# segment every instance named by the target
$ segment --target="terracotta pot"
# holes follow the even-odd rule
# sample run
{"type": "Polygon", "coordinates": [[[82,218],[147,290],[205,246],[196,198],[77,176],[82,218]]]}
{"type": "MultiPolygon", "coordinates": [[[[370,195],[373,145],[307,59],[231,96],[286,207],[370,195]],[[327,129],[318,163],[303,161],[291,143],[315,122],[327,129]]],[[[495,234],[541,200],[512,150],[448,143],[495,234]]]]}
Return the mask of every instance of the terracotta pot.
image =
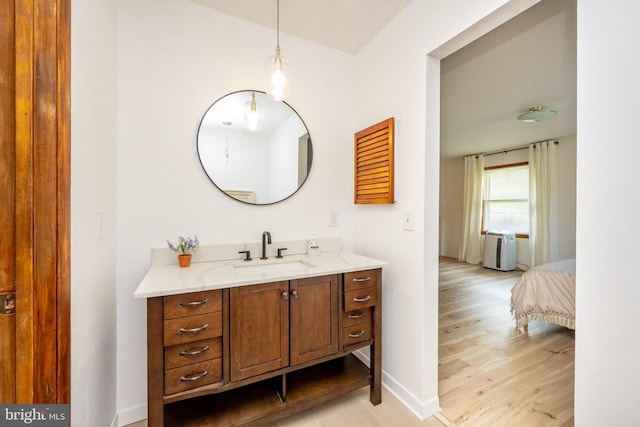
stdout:
{"type": "Polygon", "coordinates": [[[191,262],[192,254],[188,254],[186,255],[178,255],[178,259],[180,267],[189,267],[191,262]]]}

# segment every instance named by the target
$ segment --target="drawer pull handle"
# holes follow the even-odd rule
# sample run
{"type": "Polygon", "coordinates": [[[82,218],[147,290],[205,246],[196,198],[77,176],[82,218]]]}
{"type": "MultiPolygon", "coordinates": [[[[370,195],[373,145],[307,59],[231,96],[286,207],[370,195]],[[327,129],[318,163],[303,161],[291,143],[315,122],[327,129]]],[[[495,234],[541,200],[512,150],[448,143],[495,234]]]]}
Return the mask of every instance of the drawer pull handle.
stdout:
{"type": "Polygon", "coordinates": [[[194,306],[203,305],[208,303],[210,299],[206,298],[205,299],[200,301],[184,302],[182,301],[178,304],[183,307],[194,306]]]}
{"type": "Polygon", "coordinates": [[[349,320],[350,319],[358,319],[363,317],[364,316],[364,312],[362,312],[358,314],[350,314],[347,316],[349,320]]]}
{"type": "Polygon", "coordinates": [[[196,381],[208,375],[208,371],[204,371],[200,373],[190,377],[181,376],[179,379],[180,382],[189,382],[196,381]]]}
{"type": "Polygon", "coordinates": [[[371,300],[371,296],[369,295],[368,295],[364,298],[353,298],[353,301],[356,302],[366,302],[371,300]]]}
{"type": "Polygon", "coordinates": [[[209,350],[209,346],[207,345],[204,346],[204,347],[198,350],[190,351],[181,351],[180,354],[182,356],[193,356],[198,355],[202,353],[206,352],[209,350]]]}
{"type": "Polygon", "coordinates": [[[362,330],[358,333],[350,333],[348,334],[349,338],[357,338],[361,337],[365,335],[365,330],[362,330]]]}
{"type": "Polygon", "coordinates": [[[366,282],[371,280],[371,278],[372,277],[368,276],[364,278],[353,278],[353,282],[366,282]]]}
{"type": "Polygon", "coordinates": [[[181,328],[177,331],[181,334],[188,333],[194,333],[199,332],[205,330],[209,328],[209,326],[208,324],[204,324],[203,326],[196,328],[189,329],[181,328]]]}

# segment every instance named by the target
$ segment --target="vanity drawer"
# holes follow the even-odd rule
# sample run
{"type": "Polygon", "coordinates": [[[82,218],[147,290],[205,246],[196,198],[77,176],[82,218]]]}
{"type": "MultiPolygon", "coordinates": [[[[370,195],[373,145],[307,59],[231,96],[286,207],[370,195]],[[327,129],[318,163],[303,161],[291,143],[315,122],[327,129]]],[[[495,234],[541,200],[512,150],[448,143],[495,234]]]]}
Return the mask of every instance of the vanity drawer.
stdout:
{"type": "Polygon", "coordinates": [[[174,295],[163,297],[163,315],[164,319],[169,319],[222,311],[222,290],[212,290],[174,295]]]}
{"type": "Polygon", "coordinates": [[[342,343],[344,348],[345,348],[357,343],[370,340],[372,339],[372,327],[371,320],[370,317],[368,322],[358,324],[343,328],[342,333],[342,343]]]}
{"type": "Polygon", "coordinates": [[[364,308],[362,309],[343,313],[343,317],[342,324],[343,327],[348,327],[356,324],[368,322],[371,323],[371,308],[364,308]]]}
{"type": "Polygon", "coordinates": [[[378,287],[378,270],[363,270],[344,274],[344,288],[345,292],[365,288],[374,287],[378,287]]]}
{"type": "Polygon", "coordinates": [[[193,364],[182,367],[171,369],[165,371],[165,395],[169,395],[174,393],[215,383],[222,382],[222,361],[219,357],[208,361],[193,364]]]}
{"type": "Polygon", "coordinates": [[[371,287],[367,288],[350,291],[344,293],[344,311],[348,312],[368,307],[375,306],[377,303],[377,287],[371,287]]]}
{"type": "Polygon", "coordinates": [[[210,339],[180,344],[165,348],[164,353],[164,357],[165,369],[171,369],[215,358],[220,358],[222,355],[222,338],[218,337],[210,339]]]}
{"type": "Polygon", "coordinates": [[[213,313],[174,319],[164,320],[164,346],[166,347],[178,344],[222,336],[222,312],[213,313]]]}

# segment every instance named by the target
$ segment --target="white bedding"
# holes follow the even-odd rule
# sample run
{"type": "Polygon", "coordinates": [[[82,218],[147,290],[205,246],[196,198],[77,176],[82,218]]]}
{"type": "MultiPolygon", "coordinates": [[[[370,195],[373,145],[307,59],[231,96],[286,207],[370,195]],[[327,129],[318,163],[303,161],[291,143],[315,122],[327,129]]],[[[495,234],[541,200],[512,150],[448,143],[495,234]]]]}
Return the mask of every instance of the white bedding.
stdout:
{"type": "Polygon", "coordinates": [[[575,330],[575,259],[568,259],[538,266],[525,272],[511,290],[511,313],[515,317],[517,327],[524,327],[532,320],[538,320],[563,326],[575,330]]]}

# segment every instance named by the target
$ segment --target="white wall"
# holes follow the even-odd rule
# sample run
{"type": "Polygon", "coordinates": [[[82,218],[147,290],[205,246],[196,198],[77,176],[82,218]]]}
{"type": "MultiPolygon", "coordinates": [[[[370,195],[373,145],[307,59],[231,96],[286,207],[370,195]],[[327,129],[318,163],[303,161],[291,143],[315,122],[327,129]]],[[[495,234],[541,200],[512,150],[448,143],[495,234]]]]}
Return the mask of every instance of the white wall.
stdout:
{"type": "Polygon", "coordinates": [[[640,338],[635,328],[640,322],[640,264],[637,259],[637,237],[640,232],[640,170],[638,166],[640,125],[636,108],[640,93],[640,77],[637,71],[640,66],[640,3],[636,0],[617,0],[606,3],[578,0],[578,65],[577,236],[576,345],[575,372],[575,425],[584,427],[610,425],[628,426],[637,424],[640,417],[640,406],[638,402],[640,378],[640,338]]]}
{"type": "MultiPolygon", "coordinates": [[[[437,367],[438,363],[438,293],[439,140],[439,60],[426,56],[431,52],[502,5],[505,1],[496,0],[483,2],[463,1],[442,3],[414,1],[357,54],[358,73],[356,131],[391,116],[396,118],[395,154],[396,204],[386,206],[356,206],[355,251],[366,251],[391,263],[383,272],[383,319],[383,352],[385,383],[420,416],[428,416],[438,409],[437,367]],[[402,231],[402,215],[403,211],[412,211],[415,226],[413,231],[402,231]]],[[[480,35],[513,16],[513,12],[502,10],[491,19],[484,20],[478,28],[480,35]]],[[[536,1],[511,1],[509,8],[522,10],[536,1]]]]}
{"type": "Polygon", "coordinates": [[[195,137],[200,117],[211,103],[228,92],[246,89],[263,89],[263,61],[275,51],[275,31],[223,14],[186,0],[121,0],[117,2],[118,66],[118,158],[118,247],[117,299],[118,307],[118,409],[121,424],[146,418],[146,312],[144,300],[133,300],[133,292],[150,266],[150,248],[161,247],[181,234],[197,234],[203,245],[259,241],[264,230],[272,232],[274,248],[279,240],[307,238],[314,232],[320,237],[341,236],[347,249],[352,247],[352,165],[355,70],[354,56],[280,34],[282,54],[290,59],[293,71],[292,96],[287,102],[299,113],[310,131],[314,152],[313,167],[303,188],[284,202],[267,206],[251,206],[232,200],[214,187],[201,169],[195,150],[195,137]],[[328,227],[331,210],[339,211],[339,227],[328,227]]]}
{"type": "Polygon", "coordinates": [[[287,197],[295,192],[298,187],[298,141],[307,131],[297,115],[293,115],[288,119],[271,135],[270,148],[270,180],[275,184],[271,187],[274,191],[273,200],[279,200],[287,197]]]}
{"type": "Polygon", "coordinates": [[[264,179],[269,176],[270,165],[269,156],[269,136],[259,133],[229,130],[228,134],[223,130],[206,127],[200,127],[201,142],[198,149],[198,154],[204,168],[217,187],[223,190],[235,190],[254,191],[257,203],[264,203],[264,200],[270,200],[270,178],[264,179]],[[201,140],[205,138],[210,141],[223,140],[228,136],[229,140],[228,147],[228,161],[224,162],[224,156],[227,146],[222,144],[203,144],[201,140]]]}
{"type": "Polygon", "coordinates": [[[115,173],[116,169],[115,138],[116,119],[115,40],[115,0],[97,0],[91,2],[73,1],[71,12],[71,163],[71,416],[74,426],[109,426],[113,424],[116,411],[116,214],[115,173]],[[104,238],[97,240],[97,214],[99,210],[104,214],[104,238]]]}
{"type": "MultiPolygon", "coordinates": [[[[576,202],[576,137],[575,135],[556,139],[560,142],[557,149],[558,163],[558,212],[557,243],[558,259],[575,258],[576,202]]],[[[459,158],[441,160],[440,181],[440,255],[457,258],[461,239],[464,181],[464,160],[459,158]]],[[[485,166],[493,166],[528,161],[528,150],[519,150],[503,154],[492,155],[485,158],[485,166]]],[[[528,239],[517,239],[517,262],[518,268],[526,269],[530,267],[528,239]]]]}

